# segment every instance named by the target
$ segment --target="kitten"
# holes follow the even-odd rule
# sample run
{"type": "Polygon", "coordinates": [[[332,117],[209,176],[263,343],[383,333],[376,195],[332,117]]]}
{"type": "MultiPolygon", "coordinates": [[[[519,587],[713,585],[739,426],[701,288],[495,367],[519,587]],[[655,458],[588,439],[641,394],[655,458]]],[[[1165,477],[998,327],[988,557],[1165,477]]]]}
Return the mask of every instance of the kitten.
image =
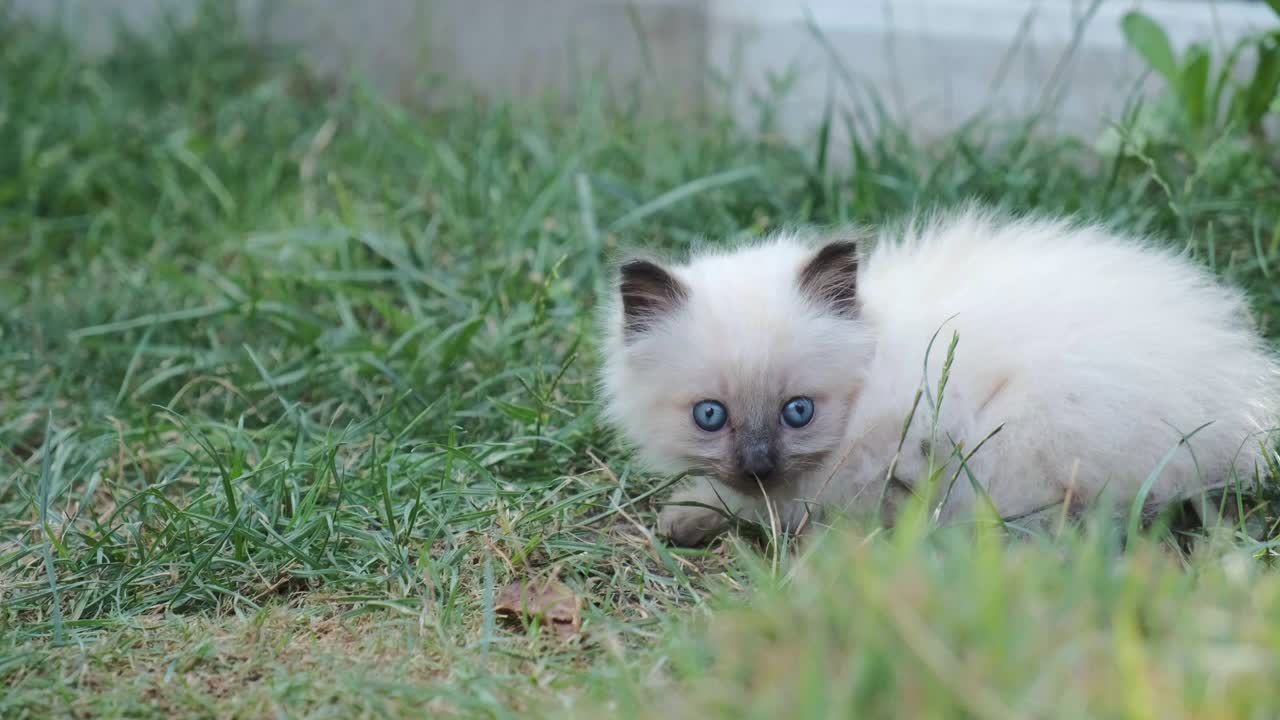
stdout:
{"type": "Polygon", "coordinates": [[[1244,297],[1183,256],[1099,228],[1048,220],[1010,219],[970,209],[910,224],[865,252],[851,239],[814,245],[793,234],[780,234],[756,244],[699,254],[683,265],[636,258],[621,265],[617,293],[606,314],[602,390],[607,418],[655,471],[692,473],[697,478],[671,500],[659,515],[659,533],[680,545],[700,544],[726,527],[726,515],[739,515],[792,532],[827,510],[873,510],[902,491],[919,492],[933,462],[946,486],[935,493],[941,521],[959,519],[976,506],[970,472],[1004,517],[1017,517],[1066,503],[1073,508],[1102,494],[1115,503],[1128,503],[1149,474],[1169,455],[1147,499],[1155,506],[1216,486],[1252,481],[1266,451],[1263,434],[1276,419],[1278,365],[1252,325],[1244,297]],[[932,409],[951,333],[959,338],[939,409],[932,409]]]}

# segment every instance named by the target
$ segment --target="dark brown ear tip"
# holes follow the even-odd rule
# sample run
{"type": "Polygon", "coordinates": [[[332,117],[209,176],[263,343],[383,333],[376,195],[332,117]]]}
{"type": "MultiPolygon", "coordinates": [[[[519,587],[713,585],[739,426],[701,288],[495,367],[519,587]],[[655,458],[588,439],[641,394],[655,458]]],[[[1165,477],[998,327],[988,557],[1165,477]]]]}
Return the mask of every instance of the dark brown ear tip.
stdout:
{"type": "Polygon", "coordinates": [[[647,258],[631,258],[624,261],[619,265],[618,270],[620,277],[625,280],[631,279],[642,280],[659,280],[671,277],[670,273],[659,264],[647,258]]]}
{"type": "Polygon", "coordinates": [[[815,261],[821,262],[833,260],[839,257],[848,257],[856,261],[859,253],[859,245],[857,241],[852,239],[842,239],[829,242],[820,249],[815,257],[815,261]]]}
{"type": "Polygon", "coordinates": [[[816,301],[826,306],[839,315],[846,316],[856,314],[857,300],[857,276],[859,261],[858,242],[851,239],[840,239],[829,242],[819,249],[801,272],[799,280],[801,289],[816,301]]]}
{"type": "Polygon", "coordinates": [[[619,266],[619,292],[624,313],[624,326],[628,336],[633,336],[646,330],[661,316],[674,310],[688,295],[682,283],[666,268],[657,262],[646,258],[630,258],[619,266]]]}

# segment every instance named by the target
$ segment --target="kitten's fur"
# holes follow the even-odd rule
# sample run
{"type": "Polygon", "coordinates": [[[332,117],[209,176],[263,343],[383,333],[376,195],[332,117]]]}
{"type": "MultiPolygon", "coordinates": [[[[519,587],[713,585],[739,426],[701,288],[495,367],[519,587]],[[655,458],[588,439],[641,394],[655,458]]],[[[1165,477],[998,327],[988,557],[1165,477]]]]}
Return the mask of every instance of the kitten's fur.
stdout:
{"type": "MultiPolygon", "coordinates": [[[[696,502],[796,530],[807,508],[873,509],[882,499],[889,472],[909,490],[927,475],[930,449],[948,481],[956,474],[955,442],[965,454],[1003,425],[966,463],[1004,517],[1017,516],[1070,500],[1073,506],[1101,495],[1128,503],[1144,480],[1175,447],[1148,498],[1156,504],[1254,476],[1277,409],[1277,363],[1252,326],[1245,299],[1188,259],[1100,228],[1055,221],[1010,219],[972,209],[915,223],[861,255],[852,241],[814,244],[790,233],[737,249],[706,252],[679,266],[635,259],[622,265],[618,296],[608,310],[602,388],[607,416],[655,470],[698,475],[672,502],[696,502]],[[717,433],[701,430],[690,416],[694,404],[709,399],[724,403],[730,421],[717,433]],[[816,410],[809,425],[795,430],[779,421],[781,408],[791,397],[812,397],[816,410]],[[778,469],[762,480],[742,472],[743,447],[770,448],[778,469]],[[931,404],[952,332],[960,337],[936,423],[931,404]],[[926,376],[928,388],[898,453],[903,426],[926,376]],[[939,334],[924,371],[926,347],[939,334]]],[[[724,514],[704,507],[668,504],[659,516],[659,532],[682,544],[698,544],[725,527],[724,514]]],[[[941,510],[942,519],[955,519],[974,508],[975,492],[962,473],[941,510]]]]}

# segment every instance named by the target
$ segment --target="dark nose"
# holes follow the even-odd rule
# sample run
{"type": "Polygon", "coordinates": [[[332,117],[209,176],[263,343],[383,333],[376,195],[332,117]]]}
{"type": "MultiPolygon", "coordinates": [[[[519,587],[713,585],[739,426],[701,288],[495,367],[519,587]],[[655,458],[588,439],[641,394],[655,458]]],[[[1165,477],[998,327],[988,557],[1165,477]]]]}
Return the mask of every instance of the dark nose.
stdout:
{"type": "Polygon", "coordinates": [[[775,453],[767,444],[754,444],[742,449],[740,456],[740,468],[743,475],[750,479],[758,479],[762,481],[769,479],[776,469],[777,461],[775,453]]]}

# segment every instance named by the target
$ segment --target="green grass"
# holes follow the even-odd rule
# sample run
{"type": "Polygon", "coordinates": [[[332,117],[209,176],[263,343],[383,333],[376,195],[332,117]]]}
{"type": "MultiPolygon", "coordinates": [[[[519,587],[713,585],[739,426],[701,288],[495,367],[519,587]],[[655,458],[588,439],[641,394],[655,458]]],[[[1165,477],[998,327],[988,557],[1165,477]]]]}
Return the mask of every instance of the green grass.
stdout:
{"type": "MultiPolygon", "coordinates": [[[[221,13],[208,10],[196,26],[152,47],[133,39],[96,64],[79,59],[65,38],[0,17],[0,688],[0,716],[379,716],[430,713],[485,718],[594,713],[603,706],[633,716],[811,717],[1274,717],[1279,703],[1271,681],[1280,670],[1280,581],[1269,570],[1270,546],[1240,539],[1186,557],[1157,535],[1124,552],[1101,530],[1010,544],[919,527],[889,534],[839,533],[806,561],[729,541],[699,552],[668,549],[647,531],[667,479],[643,475],[596,422],[592,313],[614,251],[630,242],[675,247],[798,223],[873,222],[975,197],[1018,209],[1077,212],[1131,230],[1174,238],[1250,293],[1268,334],[1280,333],[1280,152],[1233,138],[1199,151],[1168,137],[1120,155],[1095,153],[1089,143],[985,124],[925,146],[892,129],[870,137],[852,116],[826,118],[857,130],[854,147],[776,141],[767,123],[751,134],[715,110],[692,117],[587,84],[574,111],[456,99],[436,111],[395,104],[359,85],[333,92],[280,57],[263,57],[221,13]],[[583,637],[569,644],[500,621],[495,595],[513,579],[555,576],[585,599],[583,637]]],[[[1261,525],[1273,523],[1270,488],[1259,488],[1261,525]]]]}

